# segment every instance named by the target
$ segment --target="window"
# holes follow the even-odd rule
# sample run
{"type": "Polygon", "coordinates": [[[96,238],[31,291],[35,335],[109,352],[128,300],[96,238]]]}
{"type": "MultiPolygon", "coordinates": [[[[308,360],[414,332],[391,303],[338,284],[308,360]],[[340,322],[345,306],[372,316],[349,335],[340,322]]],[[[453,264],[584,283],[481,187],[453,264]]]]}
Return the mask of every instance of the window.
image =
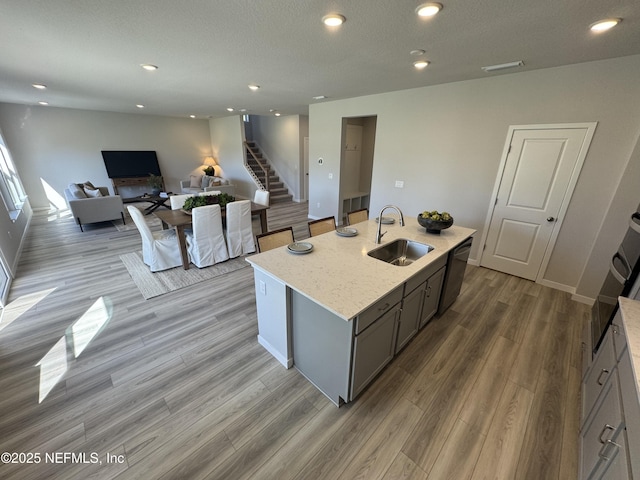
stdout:
{"type": "Polygon", "coordinates": [[[4,202],[6,208],[13,221],[17,218],[26,197],[25,192],[10,154],[4,143],[0,132],[0,195],[4,202]]]}

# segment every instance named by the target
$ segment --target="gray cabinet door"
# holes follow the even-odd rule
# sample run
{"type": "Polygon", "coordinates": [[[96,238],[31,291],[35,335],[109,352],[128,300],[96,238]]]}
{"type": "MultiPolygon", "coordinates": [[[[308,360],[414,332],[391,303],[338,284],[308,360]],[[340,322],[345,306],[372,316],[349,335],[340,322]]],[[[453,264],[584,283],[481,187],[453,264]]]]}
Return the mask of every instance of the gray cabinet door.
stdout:
{"type": "Polygon", "coordinates": [[[610,380],[605,384],[602,398],[595,408],[592,418],[583,428],[581,433],[582,449],[580,479],[628,479],[625,433],[619,394],[618,380],[615,370],[610,380]]]}
{"type": "Polygon", "coordinates": [[[582,425],[584,425],[592,414],[593,409],[599,396],[604,389],[609,378],[613,376],[614,370],[616,363],[614,352],[614,348],[611,327],[608,331],[600,346],[591,366],[590,370],[583,382],[582,397],[582,425]]]}
{"type": "Polygon", "coordinates": [[[398,328],[395,352],[397,354],[413,337],[417,333],[419,324],[422,305],[423,296],[425,288],[425,283],[407,295],[403,300],[398,328]]]}
{"type": "Polygon", "coordinates": [[[439,270],[427,280],[424,298],[423,301],[420,325],[420,329],[434,316],[438,309],[438,305],[446,268],[444,267],[439,270]]]}
{"type": "Polygon", "coordinates": [[[353,400],[375,377],[392,359],[394,355],[396,324],[400,309],[398,304],[355,337],[353,350],[352,379],[350,399],[353,400]]]}

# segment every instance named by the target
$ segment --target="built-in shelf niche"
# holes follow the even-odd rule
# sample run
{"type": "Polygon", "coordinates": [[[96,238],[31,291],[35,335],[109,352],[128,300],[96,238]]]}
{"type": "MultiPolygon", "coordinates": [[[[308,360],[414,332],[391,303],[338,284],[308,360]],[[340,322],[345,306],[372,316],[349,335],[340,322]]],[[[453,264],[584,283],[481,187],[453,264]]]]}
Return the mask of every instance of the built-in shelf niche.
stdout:
{"type": "Polygon", "coordinates": [[[364,208],[369,209],[371,181],[375,141],[375,136],[377,116],[364,117],[343,118],[340,181],[340,208],[339,217],[343,224],[347,213],[364,208]]]}

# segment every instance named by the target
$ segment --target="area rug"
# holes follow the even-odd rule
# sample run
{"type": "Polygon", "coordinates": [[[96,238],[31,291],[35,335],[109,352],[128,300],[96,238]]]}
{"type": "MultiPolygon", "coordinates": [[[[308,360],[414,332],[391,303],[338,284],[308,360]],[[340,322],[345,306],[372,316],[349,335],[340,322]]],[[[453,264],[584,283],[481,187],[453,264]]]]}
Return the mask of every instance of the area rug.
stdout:
{"type": "Polygon", "coordinates": [[[151,272],[148,266],[143,263],[141,252],[131,252],[119,256],[131,277],[145,299],[149,299],[205,281],[249,266],[244,256],[239,257],[208,267],[200,269],[192,265],[187,271],[180,267],[158,272],[151,272]]]}

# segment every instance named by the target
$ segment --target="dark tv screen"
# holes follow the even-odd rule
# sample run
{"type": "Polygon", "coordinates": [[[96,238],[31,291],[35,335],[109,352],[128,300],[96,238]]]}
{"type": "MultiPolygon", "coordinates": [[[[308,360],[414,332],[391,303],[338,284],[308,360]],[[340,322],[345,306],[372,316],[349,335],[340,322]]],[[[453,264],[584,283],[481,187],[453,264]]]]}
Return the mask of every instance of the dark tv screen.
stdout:
{"type": "Polygon", "coordinates": [[[101,151],[107,172],[109,178],[134,177],[144,177],[150,174],[161,175],[160,169],[155,151],[101,151]]]}

